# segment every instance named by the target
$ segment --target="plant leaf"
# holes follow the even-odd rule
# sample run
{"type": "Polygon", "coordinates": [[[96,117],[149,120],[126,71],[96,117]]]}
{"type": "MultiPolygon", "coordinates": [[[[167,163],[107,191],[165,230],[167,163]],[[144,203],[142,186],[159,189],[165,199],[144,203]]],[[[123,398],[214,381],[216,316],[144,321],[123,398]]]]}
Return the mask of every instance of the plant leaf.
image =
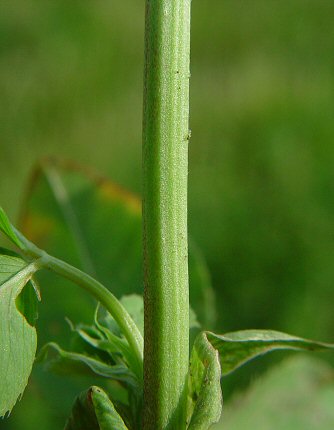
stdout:
{"type": "Polygon", "coordinates": [[[216,430],[238,430],[242,429],[271,430],[312,430],[316,429],[329,430],[334,429],[334,371],[328,364],[314,357],[303,355],[295,355],[274,366],[254,381],[246,391],[237,394],[224,406],[224,413],[220,423],[212,428],[216,430]]]}
{"type": "Polygon", "coordinates": [[[138,294],[132,294],[121,297],[120,301],[125,308],[128,312],[135,323],[139,329],[140,333],[144,336],[144,308],[143,297],[138,294]]]}
{"type": "Polygon", "coordinates": [[[103,357],[108,356],[110,361],[114,354],[121,355],[125,349],[129,350],[130,349],[126,340],[118,337],[109,332],[107,337],[107,329],[101,330],[92,326],[87,326],[82,324],[74,325],[71,322],[71,330],[77,335],[72,343],[77,344],[79,339],[81,340],[79,350],[76,346],[75,351],[77,352],[81,352],[85,354],[94,356],[101,353],[101,359],[103,362],[103,357]]]}
{"type": "MultiPolygon", "coordinates": [[[[98,305],[95,314],[95,325],[108,343],[104,344],[110,353],[122,354],[122,359],[131,370],[138,375],[138,363],[132,349],[120,331],[118,325],[109,313],[98,305]],[[105,315],[99,320],[99,309],[105,315]]],[[[130,313],[136,324],[139,324],[139,330],[143,330],[143,302],[141,297],[136,295],[124,296],[121,300],[123,307],[125,304],[126,310],[130,313]],[[125,297],[136,297],[134,301],[131,298],[129,302],[125,299],[125,297]]]]}
{"type": "Polygon", "coordinates": [[[132,373],[125,365],[121,364],[106,363],[98,359],[81,353],[65,351],[60,346],[53,342],[51,342],[43,346],[38,354],[37,361],[45,364],[45,368],[59,374],[67,375],[66,374],[93,375],[118,381],[126,384],[136,390],[138,386],[136,377],[132,373]]]}
{"type": "Polygon", "coordinates": [[[17,246],[22,249],[22,244],[19,239],[16,235],[6,214],[2,208],[0,206],[0,229],[7,237],[9,239],[17,246]]]}
{"type": "Polygon", "coordinates": [[[277,331],[267,330],[245,330],[218,335],[207,331],[207,336],[213,347],[219,351],[222,371],[222,375],[224,376],[232,372],[239,367],[254,358],[275,350],[317,351],[329,349],[334,349],[334,345],[301,338],[277,331]]]}
{"type": "Polygon", "coordinates": [[[10,255],[0,255],[0,358],[0,378],[1,382],[0,391],[0,416],[3,416],[12,409],[18,399],[22,394],[27,384],[35,356],[37,344],[37,336],[35,328],[31,326],[25,317],[26,313],[30,316],[34,315],[34,309],[31,309],[33,301],[30,290],[28,302],[25,297],[21,295],[21,309],[25,310],[25,315],[21,314],[17,307],[16,300],[37,269],[34,263],[29,264],[17,257],[10,255]]]}
{"type": "Polygon", "coordinates": [[[121,417],[116,410],[113,404],[105,392],[100,387],[93,386],[78,396],[73,406],[71,415],[66,424],[64,430],[127,430],[128,428],[121,417]]]}
{"type": "Polygon", "coordinates": [[[189,375],[188,408],[188,421],[189,423],[188,430],[207,430],[211,425],[219,420],[222,408],[222,395],[220,383],[221,372],[218,352],[212,346],[208,340],[205,332],[201,332],[197,337],[194,344],[191,355],[189,375]]]}
{"type": "Polygon", "coordinates": [[[189,267],[190,299],[190,303],[199,321],[200,325],[204,326],[210,329],[215,326],[217,318],[217,313],[215,295],[214,289],[212,288],[210,272],[206,261],[202,251],[197,245],[194,240],[190,236],[189,241],[188,263],[189,267]]]}
{"type": "Polygon", "coordinates": [[[123,337],[119,337],[101,324],[98,320],[98,307],[95,316],[95,326],[90,326],[83,324],[74,325],[68,321],[72,330],[71,351],[65,351],[55,343],[50,343],[44,346],[39,353],[37,360],[44,363],[46,369],[58,374],[90,376],[105,378],[110,381],[109,388],[114,387],[113,399],[123,403],[122,414],[130,421],[137,422],[140,414],[142,399],[142,382],[136,375],[132,364],[133,358],[132,352],[127,342],[123,337]]]}
{"type": "MultiPolygon", "coordinates": [[[[90,325],[82,324],[74,325],[68,320],[72,330],[71,351],[66,351],[61,348],[55,343],[45,345],[41,350],[38,356],[38,361],[44,362],[47,369],[59,374],[73,374],[98,376],[104,378],[108,378],[118,390],[113,394],[113,398],[129,405],[126,416],[132,421],[137,422],[140,414],[142,399],[142,380],[136,376],[136,361],[134,365],[134,360],[132,351],[124,337],[120,337],[102,324],[98,317],[99,311],[98,305],[95,315],[95,325],[90,325]],[[126,393],[125,400],[121,397],[126,393]]],[[[112,320],[111,316],[103,309],[100,310],[112,320]]]]}
{"type": "MultiPolygon", "coordinates": [[[[133,353],[128,343],[124,337],[120,337],[111,331],[98,320],[99,304],[95,314],[95,326],[89,326],[82,324],[75,325],[70,322],[72,332],[76,334],[72,342],[73,346],[75,346],[75,352],[79,352],[81,354],[95,357],[97,356],[100,361],[110,363],[110,361],[126,363],[127,367],[133,370],[133,353]]],[[[109,313],[105,312],[111,320],[112,318],[109,313]]]]}
{"type": "Polygon", "coordinates": [[[40,299],[39,291],[37,285],[32,278],[23,289],[19,295],[16,300],[16,304],[17,308],[22,315],[24,315],[27,321],[31,326],[35,326],[36,322],[38,318],[38,302],[40,299]]]}
{"type": "Polygon", "coordinates": [[[197,319],[197,316],[194,310],[190,307],[189,308],[189,328],[192,329],[200,329],[201,327],[201,326],[197,319]]]}

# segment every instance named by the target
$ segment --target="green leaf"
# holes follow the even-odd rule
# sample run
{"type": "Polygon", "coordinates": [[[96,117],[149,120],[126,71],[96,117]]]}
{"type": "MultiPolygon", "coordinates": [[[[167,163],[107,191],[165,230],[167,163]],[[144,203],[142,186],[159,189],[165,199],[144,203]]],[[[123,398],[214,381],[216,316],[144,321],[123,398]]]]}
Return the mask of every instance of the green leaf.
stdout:
{"type": "Polygon", "coordinates": [[[93,386],[86,391],[80,394],[74,403],[71,415],[67,422],[64,430],[127,430],[128,428],[121,417],[116,410],[113,404],[105,392],[100,387],[93,386]]]}
{"type": "Polygon", "coordinates": [[[189,247],[188,258],[189,272],[190,294],[190,303],[201,325],[209,329],[215,326],[217,317],[215,293],[212,287],[210,273],[204,256],[201,250],[193,239],[189,236],[189,247]]]}
{"type": "MultiPolygon", "coordinates": [[[[117,297],[142,292],[142,237],[141,202],[139,198],[99,175],[66,161],[45,160],[33,175],[33,180],[22,213],[20,228],[24,234],[40,247],[89,273],[111,289],[117,297]]],[[[206,263],[199,249],[191,241],[189,253],[190,301],[200,322],[207,327],[213,325],[215,302],[206,263]]],[[[46,305],[43,310],[47,321],[55,321],[59,312],[70,316],[72,320],[83,321],[89,319],[91,308],[86,297],[74,297],[64,289],[61,300],[57,297],[58,287],[63,281],[50,276],[45,283],[52,286],[44,292],[46,305]]]]}
{"type": "Polygon", "coordinates": [[[246,391],[236,395],[229,403],[225,404],[224,411],[221,422],[212,428],[212,430],[240,430],[245,429],[268,430],[332,430],[334,426],[334,371],[327,363],[309,356],[302,355],[290,357],[260,376],[246,391]]]}
{"type": "Polygon", "coordinates": [[[40,301],[40,295],[39,290],[37,285],[32,278],[23,289],[19,295],[16,300],[16,304],[17,308],[22,315],[24,315],[27,321],[31,326],[35,326],[36,322],[38,318],[38,301],[40,301]]]}
{"type": "MultiPolygon", "coordinates": [[[[103,345],[107,348],[110,353],[117,353],[122,355],[122,359],[131,370],[137,375],[138,365],[137,358],[126,340],[120,331],[118,325],[109,313],[102,308],[100,312],[104,314],[103,318],[99,318],[99,314],[100,306],[98,305],[95,315],[95,325],[104,336],[107,343],[103,345]]],[[[134,320],[140,330],[143,330],[143,302],[139,295],[133,300],[123,300],[127,297],[134,297],[135,295],[131,296],[124,296],[121,300],[122,304],[129,307],[126,309],[134,320]]]]}
{"type": "MultiPolygon", "coordinates": [[[[142,399],[142,379],[139,380],[135,372],[137,362],[134,358],[133,353],[128,343],[124,337],[119,337],[118,331],[120,331],[116,325],[117,334],[110,330],[107,326],[103,325],[105,318],[99,318],[99,305],[95,314],[95,325],[90,326],[85,324],[73,325],[68,319],[72,332],[71,347],[70,351],[65,351],[55,343],[49,343],[42,348],[38,356],[38,361],[45,363],[45,368],[59,374],[72,375],[76,375],[97,376],[109,379],[117,389],[117,394],[114,393],[113,398],[124,403],[129,403],[129,408],[127,415],[133,422],[137,422],[140,414],[142,399]],[[124,401],[124,391],[126,395],[124,401]]],[[[109,316],[108,320],[112,320],[111,316],[103,309],[100,311],[109,316]]]]}
{"type": "Polygon", "coordinates": [[[38,355],[37,360],[40,363],[44,363],[46,370],[50,370],[58,374],[69,375],[77,374],[82,375],[94,375],[122,382],[136,390],[138,387],[138,383],[134,374],[123,364],[108,363],[101,361],[98,357],[94,358],[90,356],[81,353],[65,351],[60,346],[53,342],[51,342],[43,346],[38,355]]]}
{"type": "Polygon", "coordinates": [[[197,316],[194,310],[190,307],[189,308],[189,328],[192,329],[200,329],[201,327],[201,326],[197,319],[197,316]]]}
{"type": "Polygon", "coordinates": [[[34,263],[29,264],[17,257],[10,255],[0,255],[0,358],[0,378],[1,382],[0,391],[0,416],[4,416],[6,413],[11,411],[17,400],[22,394],[27,384],[35,356],[37,344],[37,336],[35,328],[31,326],[25,317],[25,315],[29,315],[28,320],[36,311],[32,308],[33,298],[30,290],[28,294],[29,300],[25,295],[21,295],[20,300],[20,309],[24,311],[24,315],[19,311],[16,301],[22,291],[38,268],[34,263]]]}
{"type": "Polygon", "coordinates": [[[120,338],[114,335],[100,325],[100,327],[89,326],[81,324],[75,325],[70,323],[73,333],[78,335],[72,339],[72,341],[76,351],[81,350],[88,355],[101,355],[101,361],[104,357],[109,356],[109,360],[112,359],[113,355],[120,355],[125,351],[123,350],[129,351],[129,347],[127,342],[124,338],[120,338]],[[78,342],[80,338],[81,342],[78,342]]]}
{"type": "Polygon", "coordinates": [[[22,248],[22,244],[19,239],[16,235],[6,214],[2,208],[0,206],[0,229],[7,237],[9,239],[16,245],[20,248],[22,248]]]}
{"type": "Polygon", "coordinates": [[[74,325],[69,321],[72,331],[71,351],[65,351],[55,343],[49,343],[42,348],[38,356],[38,361],[43,362],[46,369],[58,374],[69,375],[82,375],[105,378],[111,382],[115,389],[113,398],[126,405],[126,416],[133,422],[137,422],[140,415],[142,400],[142,381],[138,379],[134,371],[135,367],[133,353],[125,338],[120,337],[104,326],[98,318],[99,306],[95,315],[95,325],[91,326],[83,324],[74,325]]]}
{"type": "Polygon", "coordinates": [[[108,315],[108,321],[111,320],[114,324],[117,333],[115,333],[107,327],[103,325],[104,319],[100,321],[98,316],[100,307],[98,305],[95,315],[95,326],[90,326],[82,324],[75,325],[71,323],[70,324],[72,331],[78,336],[72,339],[72,343],[75,348],[75,352],[94,357],[98,357],[100,361],[103,361],[109,363],[111,361],[125,364],[130,370],[134,370],[136,367],[136,360],[133,354],[133,352],[125,338],[120,335],[118,327],[108,312],[103,310],[105,315],[108,315]],[[77,342],[79,338],[82,342],[77,342]]]}
{"type": "Polygon", "coordinates": [[[245,330],[218,335],[207,331],[207,336],[213,347],[219,351],[222,371],[223,376],[229,374],[242,365],[256,357],[275,350],[315,351],[330,349],[334,349],[334,345],[301,338],[276,331],[266,330],[245,330]]]}
{"type": "Polygon", "coordinates": [[[142,296],[137,294],[128,295],[121,297],[120,301],[125,308],[128,312],[139,329],[139,330],[144,337],[144,305],[142,296]]]}
{"type": "Polygon", "coordinates": [[[189,423],[188,430],[204,430],[209,429],[211,425],[219,420],[222,408],[222,395],[220,383],[221,373],[218,352],[212,346],[208,340],[205,332],[201,332],[197,337],[192,350],[190,362],[189,379],[188,404],[188,421],[189,423]]]}

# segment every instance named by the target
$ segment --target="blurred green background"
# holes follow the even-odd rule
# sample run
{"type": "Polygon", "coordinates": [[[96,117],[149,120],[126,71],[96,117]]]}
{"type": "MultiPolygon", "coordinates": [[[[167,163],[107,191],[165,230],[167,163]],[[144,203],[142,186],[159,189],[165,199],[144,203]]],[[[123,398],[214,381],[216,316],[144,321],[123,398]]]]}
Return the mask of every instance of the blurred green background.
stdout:
{"type": "MultiPolygon", "coordinates": [[[[219,331],[249,328],[272,328],[327,341],[334,340],[334,168],[334,2],[327,0],[193,0],[192,5],[191,127],[189,182],[189,230],[206,255],[217,297],[219,331]]],[[[142,101],[144,0],[1,0],[0,8],[0,203],[14,220],[17,216],[26,181],[33,165],[41,156],[55,154],[90,166],[135,193],[141,193],[141,121],[142,101]]],[[[38,415],[38,405],[24,399],[14,410],[11,419],[0,423],[0,428],[20,430],[53,427],[38,415]],[[26,420],[27,409],[34,418],[26,420]]],[[[245,384],[252,367],[241,371],[241,386],[245,384]]],[[[230,385],[239,383],[237,378],[227,382],[227,400],[231,391],[230,385]]],[[[252,368],[256,373],[265,365],[264,361],[252,368]]],[[[53,379],[53,384],[63,384],[63,380],[53,379]]]]}

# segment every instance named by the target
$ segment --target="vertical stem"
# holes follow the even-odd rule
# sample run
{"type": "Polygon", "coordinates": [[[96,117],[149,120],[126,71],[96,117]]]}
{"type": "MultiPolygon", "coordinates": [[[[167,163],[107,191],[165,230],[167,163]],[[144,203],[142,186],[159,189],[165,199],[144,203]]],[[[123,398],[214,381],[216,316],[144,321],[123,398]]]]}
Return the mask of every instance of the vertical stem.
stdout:
{"type": "Polygon", "coordinates": [[[145,298],[144,383],[144,430],[184,430],[186,426],[186,382],[188,367],[189,331],[188,276],[187,213],[187,196],[189,93],[190,9],[190,0],[146,0],[146,38],[143,138],[143,170],[144,182],[143,197],[145,298]]]}

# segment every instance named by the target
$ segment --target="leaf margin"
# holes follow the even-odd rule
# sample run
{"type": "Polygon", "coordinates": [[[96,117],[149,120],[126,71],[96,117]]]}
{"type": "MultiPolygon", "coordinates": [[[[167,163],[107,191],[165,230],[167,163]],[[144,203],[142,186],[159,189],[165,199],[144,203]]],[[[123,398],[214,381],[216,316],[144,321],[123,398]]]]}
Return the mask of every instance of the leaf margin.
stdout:
{"type": "Polygon", "coordinates": [[[334,344],[316,341],[292,335],[282,332],[274,330],[242,330],[233,332],[229,332],[223,335],[219,335],[212,332],[206,332],[208,339],[212,345],[219,353],[222,372],[223,377],[231,373],[243,365],[255,358],[276,350],[307,351],[321,351],[334,349],[334,344]],[[240,354],[240,358],[236,358],[236,352],[240,354]],[[249,350],[248,355],[246,348],[248,345],[249,350]]]}
{"type": "Polygon", "coordinates": [[[4,416],[9,415],[11,411],[23,393],[28,383],[35,357],[37,348],[37,332],[35,327],[30,324],[17,306],[17,299],[22,291],[29,282],[34,274],[39,268],[37,262],[27,263],[18,256],[14,256],[12,252],[7,252],[9,253],[0,255],[0,270],[3,270],[2,274],[6,274],[0,281],[0,309],[5,308],[7,312],[7,318],[5,313],[1,313],[0,326],[0,348],[1,354],[0,375],[6,394],[0,394],[0,416],[4,416]],[[21,354],[18,354],[16,348],[22,343],[27,347],[21,354]],[[15,353],[11,352],[13,349],[13,344],[15,353]],[[2,262],[3,258],[6,262],[2,262]]]}
{"type": "Polygon", "coordinates": [[[206,430],[219,421],[222,411],[223,397],[220,383],[221,375],[221,371],[218,352],[211,344],[208,340],[206,332],[201,332],[196,338],[192,349],[188,377],[188,394],[187,417],[187,430],[206,430]]]}

